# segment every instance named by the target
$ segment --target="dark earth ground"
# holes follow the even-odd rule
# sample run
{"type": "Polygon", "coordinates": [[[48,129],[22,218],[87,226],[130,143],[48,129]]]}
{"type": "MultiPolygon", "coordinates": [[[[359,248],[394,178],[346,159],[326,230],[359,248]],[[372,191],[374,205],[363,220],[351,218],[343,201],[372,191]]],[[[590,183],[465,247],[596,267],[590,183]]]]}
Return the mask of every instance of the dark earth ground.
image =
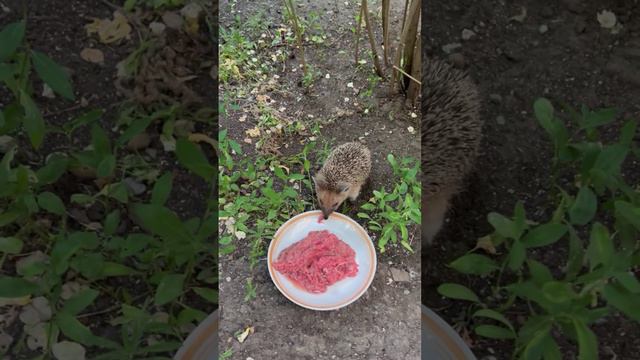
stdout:
{"type": "MultiPolygon", "coordinates": [[[[34,99],[40,108],[47,124],[61,125],[92,109],[105,109],[100,124],[114,140],[119,134],[109,131],[116,124],[122,104],[133,99],[118,91],[114,85],[116,78],[116,64],[139,47],[139,40],[134,26],[131,39],[119,45],[98,43],[95,36],[88,36],[84,27],[94,18],[113,18],[114,8],[107,3],[97,0],[40,0],[28,2],[28,23],[26,36],[32,48],[43,52],[69,70],[77,99],[75,103],[60,98],[50,99],[42,96],[42,81],[34,81],[34,99]],[[88,47],[100,49],[104,54],[104,64],[96,64],[85,61],[79,55],[82,49],[88,47]]],[[[151,141],[143,154],[146,161],[162,173],[172,172],[174,176],[174,186],[166,205],[185,219],[203,215],[207,205],[205,197],[210,187],[202,180],[178,165],[174,155],[165,152],[159,138],[159,128],[152,124],[148,129],[151,141]]],[[[189,87],[201,98],[194,107],[215,109],[211,90],[213,82],[208,70],[200,67],[200,62],[213,60],[213,44],[206,34],[191,43],[183,34],[171,33],[170,46],[185,46],[193,61],[182,64],[196,77],[189,82],[189,87]]],[[[78,149],[88,145],[89,129],[79,129],[71,143],[55,134],[47,134],[42,148],[35,152],[24,139],[20,139],[20,151],[17,156],[21,162],[41,165],[47,155],[57,150],[78,149]]],[[[100,297],[86,311],[98,314],[81,320],[97,335],[112,338],[119,337],[119,330],[108,324],[119,311],[102,311],[118,304],[106,296],[100,297]]],[[[51,190],[63,199],[68,210],[74,211],[74,205],[66,203],[72,193],[96,193],[96,186],[91,180],[79,180],[68,173],[51,190]]],[[[3,9],[0,13],[0,28],[22,18],[22,0],[2,0],[3,9]]],[[[110,280],[108,285],[127,290],[136,298],[150,289],[138,279],[133,277],[110,280]]],[[[213,312],[216,306],[190,294],[185,302],[206,314],[213,312]]],[[[76,209],[93,221],[102,221],[105,215],[104,208],[76,209]]],[[[128,219],[123,208],[123,225],[118,231],[135,232],[139,228],[128,219]]],[[[18,339],[22,331],[22,325],[17,320],[12,326],[1,330],[6,331],[18,339]]],[[[213,126],[196,123],[194,131],[213,135],[213,126]]],[[[0,90],[0,105],[4,105],[9,93],[0,90]]],[[[159,15],[148,15],[143,21],[145,25],[152,19],[158,20],[159,15]]],[[[70,220],[70,228],[84,229],[79,223],[70,220]]],[[[25,252],[36,250],[33,244],[25,243],[25,252]]],[[[195,325],[185,328],[184,338],[195,325]]],[[[212,162],[213,155],[211,151],[206,153],[212,162]]],[[[147,193],[139,196],[149,198],[147,193]]],[[[117,4],[122,5],[120,1],[112,1],[117,4]]],[[[147,190],[153,186],[147,184],[147,190]]]]}
{"type": "MultiPolygon", "coordinates": [[[[298,307],[280,294],[269,277],[266,262],[261,260],[252,273],[249,269],[247,244],[238,244],[238,248],[231,256],[220,257],[220,280],[221,325],[219,335],[221,353],[230,348],[234,359],[420,359],[419,250],[410,256],[402,248],[394,246],[378,257],[378,270],[371,287],[364,296],[344,309],[328,312],[317,312],[298,307]],[[244,303],[245,279],[252,275],[258,297],[244,303]],[[252,325],[256,331],[241,344],[234,337],[234,333],[252,325]],[[391,268],[405,271],[409,278],[401,282],[391,281],[391,268]]],[[[419,117],[413,118],[402,97],[387,95],[388,82],[378,84],[372,100],[374,105],[366,115],[361,105],[355,105],[354,100],[361,102],[353,91],[367,87],[367,73],[357,72],[353,63],[353,35],[349,29],[353,26],[357,7],[354,2],[314,1],[297,1],[299,17],[312,10],[322,13],[320,22],[327,36],[328,45],[305,47],[307,61],[320,70],[322,75],[306,95],[302,94],[303,88],[298,86],[302,72],[291,73],[291,67],[299,65],[296,59],[287,61],[287,73],[280,71],[277,86],[268,95],[276,101],[276,107],[285,106],[289,116],[314,119],[308,121],[322,123],[321,136],[334,144],[361,139],[371,148],[373,157],[372,183],[358,201],[358,205],[370,197],[373,190],[384,186],[389,190],[393,182],[391,169],[386,160],[387,153],[418,158],[420,146],[417,130],[419,117]],[[409,125],[417,129],[414,135],[408,131],[409,125]],[[354,89],[345,85],[354,82],[354,89]],[[330,80],[324,77],[329,72],[330,80]]],[[[221,3],[221,27],[230,27],[236,14],[245,19],[259,11],[265,11],[270,29],[280,27],[282,6],[280,1],[235,2],[235,12],[230,12],[228,2],[221,3]]],[[[246,130],[256,126],[256,119],[247,118],[246,122],[239,122],[242,111],[231,111],[220,119],[220,128],[229,130],[230,137],[243,145],[243,151],[251,157],[259,156],[253,146],[242,143],[246,130]]],[[[279,147],[284,156],[300,150],[296,144],[302,139],[296,137],[287,141],[291,148],[279,147]]],[[[399,28],[398,20],[402,9],[400,2],[392,2],[394,17],[392,28],[399,28]]],[[[419,230],[414,227],[412,245],[418,250],[419,230]]],[[[368,49],[368,43],[361,41],[361,49],[368,49]]],[[[251,96],[242,103],[256,101],[251,96]]],[[[347,213],[355,219],[356,210],[347,213]]],[[[311,194],[302,193],[311,200],[311,194]]]]}
{"type": "MultiPolygon", "coordinates": [[[[490,281],[456,275],[445,265],[474,247],[476,239],[491,232],[486,216],[491,210],[510,215],[517,200],[523,200],[528,215],[535,220],[547,219],[550,212],[547,193],[550,171],[551,144],[533,116],[532,106],[535,99],[542,96],[555,100],[562,100],[575,107],[584,104],[591,108],[614,107],[620,110],[619,122],[606,131],[605,139],[616,139],[619,125],[626,119],[640,120],[640,20],[640,4],[636,1],[463,1],[428,1],[424,20],[426,40],[423,44],[431,56],[448,58],[459,67],[466,68],[480,87],[484,104],[485,137],[475,173],[470,177],[468,189],[455,200],[444,230],[434,246],[424,251],[422,261],[422,301],[452,325],[464,318],[460,303],[441,298],[435,290],[442,282],[460,282],[480,294],[490,293],[490,281]],[[595,15],[605,9],[613,11],[624,27],[616,36],[600,26],[595,15]],[[453,51],[456,55],[445,54],[443,46],[459,42],[461,47],[453,51]],[[519,14],[523,6],[528,13],[523,23],[508,19],[519,14]],[[470,41],[463,41],[460,36],[465,28],[477,33],[470,41]],[[549,31],[541,32],[540,25],[546,25],[549,31]]],[[[599,359],[640,359],[640,325],[621,316],[613,315],[592,327],[599,340],[599,359]]],[[[509,344],[486,340],[471,334],[472,349],[479,359],[509,359],[512,350],[509,344]]],[[[566,260],[566,249],[559,245],[534,254],[537,258],[557,270],[566,260]]],[[[631,184],[636,183],[640,172],[637,162],[628,162],[625,174],[631,184]]],[[[564,359],[576,358],[576,346],[564,343],[564,359]]],[[[508,315],[517,320],[518,313],[508,315]]]]}

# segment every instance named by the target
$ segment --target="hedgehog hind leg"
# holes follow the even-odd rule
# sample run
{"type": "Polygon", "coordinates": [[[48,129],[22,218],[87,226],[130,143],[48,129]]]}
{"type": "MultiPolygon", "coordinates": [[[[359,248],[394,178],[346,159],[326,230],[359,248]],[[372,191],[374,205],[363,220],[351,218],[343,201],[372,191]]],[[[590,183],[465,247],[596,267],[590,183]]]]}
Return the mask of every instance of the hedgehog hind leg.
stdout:
{"type": "Polygon", "coordinates": [[[450,194],[445,192],[441,192],[434,195],[422,198],[422,212],[423,216],[422,225],[422,245],[423,247],[431,245],[434,239],[441,229],[444,222],[445,217],[449,204],[450,194]]]}

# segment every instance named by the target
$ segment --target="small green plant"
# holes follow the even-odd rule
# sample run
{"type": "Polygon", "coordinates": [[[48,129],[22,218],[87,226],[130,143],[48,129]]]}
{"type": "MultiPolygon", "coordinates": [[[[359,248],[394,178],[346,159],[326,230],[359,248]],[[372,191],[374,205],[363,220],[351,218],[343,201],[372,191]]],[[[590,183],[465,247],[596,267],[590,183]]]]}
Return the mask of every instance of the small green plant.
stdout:
{"type": "Polygon", "coordinates": [[[231,348],[227,348],[219,357],[219,360],[225,360],[231,358],[231,357],[233,354],[233,352],[231,348]]]}
{"type": "Polygon", "coordinates": [[[224,84],[233,80],[238,81],[247,78],[255,78],[258,67],[258,60],[255,54],[256,44],[248,38],[243,35],[239,29],[232,28],[228,30],[220,26],[220,32],[221,42],[219,50],[219,80],[224,84]]]}
{"type": "Polygon", "coordinates": [[[302,83],[304,87],[308,88],[312,86],[315,81],[322,74],[312,66],[310,65],[309,64],[307,73],[303,76],[302,83]]]}
{"type": "Polygon", "coordinates": [[[0,42],[2,46],[0,53],[0,80],[12,94],[13,98],[0,113],[0,136],[20,128],[24,129],[34,148],[39,148],[43,141],[47,129],[41,112],[33,98],[34,89],[30,81],[33,68],[41,80],[57,94],[69,100],[75,99],[69,75],[60,65],[46,55],[31,48],[29,43],[25,41],[26,20],[6,25],[0,33],[0,42]]]}
{"type": "Polygon", "coordinates": [[[482,276],[498,274],[491,298],[483,301],[471,290],[459,284],[447,283],[440,286],[437,291],[448,298],[470,301],[469,313],[477,334],[488,338],[513,340],[515,344],[513,358],[524,359],[561,359],[562,355],[554,334],[555,331],[577,344],[580,359],[597,359],[598,349],[597,337],[588,326],[616,310],[640,322],[640,283],[631,269],[640,265],[638,235],[640,228],[640,199],[638,191],[625,183],[620,170],[624,161],[634,150],[632,140],[636,132],[636,123],[631,121],[622,128],[618,142],[605,145],[600,142],[598,128],[614,120],[616,112],[610,109],[591,111],[585,108],[579,113],[567,107],[576,131],[571,137],[566,123],[555,113],[552,104],[547,99],[538,99],[534,105],[534,112],[539,123],[551,137],[554,145],[554,168],[566,170],[563,176],[573,176],[573,185],[566,189],[556,184],[555,211],[552,217],[543,223],[537,223],[528,219],[522,202],[517,202],[512,218],[491,212],[487,219],[494,229],[493,233],[479,240],[479,248],[504,248],[505,257],[496,259],[472,251],[452,262],[449,266],[464,274],[482,276]],[[548,247],[561,241],[568,247],[568,258],[559,276],[544,264],[530,257],[531,250],[548,247]],[[518,330],[504,314],[518,305],[517,298],[527,304],[530,314],[518,330]],[[509,279],[509,283],[503,285],[503,279],[509,279]]]}
{"type": "MultiPolygon", "coordinates": [[[[216,229],[214,213],[215,168],[200,147],[183,136],[175,140],[175,156],[178,163],[193,175],[211,186],[209,193],[203,195],[207,204],[206,213],[183,220],[166,205],[172,192],[173,175],[156,169],[140,171],[141,165],[123,151],[126,144],[156,120],[166,120],[152,115],[136,115],[119,125],[121,133],[113,134],[101,125],[103,110],[91,110],[58,126],[45,124],[32,94],[34,89],[29,76],[32,66],[40,79],[56,93],[72,101],[74,97],[70,81],[62,67],[43,54],[31,49],[24,40],[25,22],[10,24],[0,32],[0,78],[14,99],[0,111],[0,135],[25,132],[35,149],[12,147],[0,159],[0,261],[0,298],[24,298],[45,305],[52,315],[38,324],[44,329],[42,355],[43,359],[68,341],[89,348],[100,359],[136,359],[174,352],[181,344],[180,327],[204,319],[206,314],[188,305],[187,295],[194,294],[210,303],[217,304],[215,257],[215,244],[212,239],[216,229]],[[25,151],[38,150],[47,134],[56,132],[69,140],[55,146],[50,154],[36,153],[44,161],[24,163],[25,151]],[[86,324],[105,312],[114,314],[107,326],[115,328],[111,336],[100,336],[86,324]],[[124,181],[130,176],[144,176],[151,189],[149,196],[137,194],[124,181]],[[79,151],[73,144],[83,127],[90,133],[89,145],[79,151]],[[91,221],[82,217],[92,207],[102,210],[98,220],[91,221]],[[74,293],[65,295],[70,283],[80,286],[74,293]],[[83,185],[81,180],[93,180],[99,189],[83,185]],[[146,344],[151,334],[159,340],[154,344],[146,344]],[[74,175],[79,181],[69,181],[65,176],[74,175]],[[166,313],[158,315],[159,309],[166,309],[166,313]]],[[[29,335],[23,332],[6,355],[11,356],[23,350],[29,335]]]]}
{"type": "Polygon", "coordinates": [[[256,288],[253,282],[252,278],[248,278],[246,282],[247,282],[246,288],[245,299],[244,297],[245,302],[250,301],[256,297],[256,288]]]}
{"type": "Polygon", "coordinates": [[[385,252],[388,242],[394,244],[399,241],[402,246],[409,251],[413,251],[409,241],[409,228],[412,224],[417,225],[421,223],[421,212],[420,207],[421,187],[416,178],[419,168],[419,163],[413,158],[404,158],[399,163],[392,154],[388,154],[387,159],[393,170],[394,175],[398,178],[399,182],[393,186],[393,190],[389,193],[383,188],[374,191],[374,197],[361,207],[365,212],[357,213],[358,217],[366,220],[370,229],[380,232],[380,236],[378,240],[378,246],[381,252],[385,252]]]}
{"type": "Polygon", "coordinates": [[[242,155],[242,150],[239,144],[227,137],[227,130],[219,132],[219,142],[221,157],[219,177],[220,195],[219,201],[220,207],[219,218],[225,230],[219,238],[220,254],[225,255],[233,252],[236,248],[235,241],[247,240],[249,247],[249,255],[250,267],[253,269],[264,252],[264,239],[272,235],[280,225],[294,214],[302,212],[309,203],[302,198],[299,193],[303,186],[311,186],[310,181],[303,172],[309,169],[303,165],[309,165],[305,155],[316,143],[308,143],[303,153],[288,158],[260,157],[254,161],[247,158],[236,160],[235,157],[242,155]],[[295,167],[299,167],[301,172],[296,172],[295,167]]]}

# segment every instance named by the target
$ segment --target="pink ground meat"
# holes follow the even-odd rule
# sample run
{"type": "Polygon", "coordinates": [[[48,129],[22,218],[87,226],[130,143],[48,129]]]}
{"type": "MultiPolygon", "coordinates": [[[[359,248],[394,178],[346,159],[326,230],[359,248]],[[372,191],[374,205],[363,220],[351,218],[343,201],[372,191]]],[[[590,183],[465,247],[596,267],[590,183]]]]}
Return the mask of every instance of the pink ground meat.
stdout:
{"type": "Polygon", "coordinates": [[[326,291],[327,287],[347,277],[354,277],[358,272],[358,266],[355,260],[355,253],[353,249],[335,235],[326,230],[310,232],[304,239],[293,244],[282,251],[273,265],[275,269],[286,276],[302,289],[312,293],[322,293],[326,291]]]}

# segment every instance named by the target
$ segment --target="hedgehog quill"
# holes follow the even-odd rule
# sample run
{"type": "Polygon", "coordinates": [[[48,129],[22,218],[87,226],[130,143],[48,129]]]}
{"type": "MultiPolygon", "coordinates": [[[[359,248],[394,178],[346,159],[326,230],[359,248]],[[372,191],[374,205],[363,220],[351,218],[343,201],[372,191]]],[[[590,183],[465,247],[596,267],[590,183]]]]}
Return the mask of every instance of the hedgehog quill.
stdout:
{"type": "Polygon", "coordinates": [[[480,98],[477,88],[466,74],[439,60],[427,59],[423,62],[422,75],[423,97],[421,109],[422,113],[421,140],[421,162],[423,174],[423,188],[422,207],[423,211],[422,230],[422,246],[431,244],[441,228],[452,197],[461,190],[465,176],[469,173],[477,156],[480,144],[483,124],[480,115],[480,98]]]}
{"type": "Polygon", "coordinates": [[[329,155],[320,171],[313,176],[319,206],[322,211],[324,219],[328,219],[331,213],[337,210],[342,203],[348,198],[352,202],[356,200],[363,185],[370,175],[371,167],[371,154],[369,149],[361,143],[355,142],[349,142],[336,147],[332,151],[329,155]]]}

